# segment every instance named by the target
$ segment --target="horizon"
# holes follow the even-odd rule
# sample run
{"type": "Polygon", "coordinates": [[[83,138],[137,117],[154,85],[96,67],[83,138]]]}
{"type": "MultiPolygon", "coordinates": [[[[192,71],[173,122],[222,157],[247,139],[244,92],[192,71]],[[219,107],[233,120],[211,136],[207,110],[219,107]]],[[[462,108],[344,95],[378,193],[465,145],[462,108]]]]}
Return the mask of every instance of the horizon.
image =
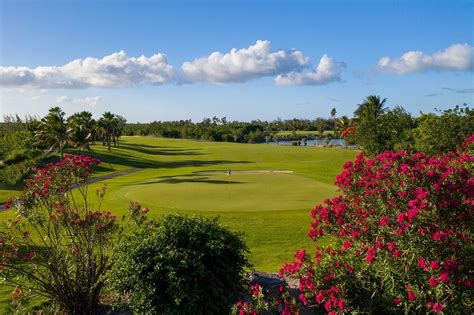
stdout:
{"type": "Polygon", "coordinates": [[[230,121],[327,118],[331,109],[336,108],[338,116],[350,116],[367,95],[375,94],[388,99],[387,105],[390,109],[400,105],[413,115],[447,109],[463,104],[472,105],[474,98],[474,57],[472,19],[472,1],[388,1],[334,2],[322,1],[273,2],[271,7],[268,1],[234,1],[224,4],[214,1],[125,1],[121,2],[99,1],[7,1],[1,2],[0,107],[1,116],[11,114],[43,116],[51,106],[60,106],[68,115],[83,110],[91,111],[96,117],[107,110],[127,117],[130,123],[141,122],[185,120],[200,121],[205,117],[226,117],[230,121]]]}

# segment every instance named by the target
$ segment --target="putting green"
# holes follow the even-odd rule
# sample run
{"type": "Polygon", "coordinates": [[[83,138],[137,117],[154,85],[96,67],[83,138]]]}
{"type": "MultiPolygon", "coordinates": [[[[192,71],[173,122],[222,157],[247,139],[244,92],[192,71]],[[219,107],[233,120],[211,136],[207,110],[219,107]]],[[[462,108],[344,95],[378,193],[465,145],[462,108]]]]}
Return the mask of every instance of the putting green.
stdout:
{"type": "Polygon", "coordinates": [[[216,172],[192,173],[180,176],[169,176],[161,177],[123,188],[116,193],[124,194],[127,199],[146,204],[153,200],[156,206],[167,209],[207,211],[258,211],[304,209],[310,209],[321,199],[334,192],[334,187],[308,178],[292,174],[259,171],[233,172],[228,177],[225,171],[216,172]]]}

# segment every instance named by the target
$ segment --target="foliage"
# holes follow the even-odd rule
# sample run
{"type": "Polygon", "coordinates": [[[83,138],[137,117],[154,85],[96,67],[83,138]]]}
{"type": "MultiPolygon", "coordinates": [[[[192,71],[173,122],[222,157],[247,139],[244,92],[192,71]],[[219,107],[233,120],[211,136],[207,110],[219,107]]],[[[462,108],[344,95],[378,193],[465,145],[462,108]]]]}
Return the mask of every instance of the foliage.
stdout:
{"type": "MultiPolygon", "coordinates": [[[[365,101],[359,106],[355,113],[356,117],[355,121],[356,127],[353,131],[349,132],[349,139],[362,146],[367,155],[372,156],[381,153],[386,150],[405,149],[412,141],[409,134],[414,127],[414,120],[410,114],[405,111],[402,107],[398,106],[392,110],[388,110],[385,106],[386,99],[382,99],[378,96],[371,95],[367,97],[365,101]]],[[[343,124],[349,128],[346,120],[343,124]]],[[[350,130],[346,129],[346,133],[350,130]]]]}
{"type": "Polygon", "coordinates": [[[361,153],[354,162],[347,162],[342,173],[337,177],[336,182],[342,194],[315,207],[311,214],[313,219],[309,235],[314,240],[330,234],[336,244],[333,248],[317,248],[315,255],[311,256],[303,249],[295,253],[296,261],[281,268],[281,274],[289,274],[299,279],[300,301],[306,305],[319,304],[329,313],[362,312],[376,313],[429,312],[469,313],[472,308],[472,295],[473,283],[472,274],[473,258],[472,254],[474,189],[474,159],[473,153],[474,136],[470,136],[461,150],[433,156],[422,153],[410,154],[406,151],[386,152],[369,160],[361,153]]]}
{"type": "Polygon", "coordinates": [[[299,310],[299,305],[296,299],[290,295],[288,289],[281,284],[278,289],[278,296],[270,300],[269,297],[269,291],[265,292],[265,290],[258,282],[250,285],[249,296],[250,294],[250,299],[237,301],[232,308],[232,315],[256,315],[271,311],[284,315],[298,314],[299,310]]]}
{"type": "Polygon", "coordinates": [[[26,186],[21,196],[5,204],[6,208],[13,207],[17,215],[16,219],[9,221],[0,233],[0,274],[5,284],[15,287],[22,292],[12,296],[15,303],[20,295],[23,301],[27,297],[41,296],[47,298],[54,306],[71,314],[89,314],[96,308],[106,282],[104,276],[116,259],[116,249],[125,231],[131,231],[145,220],[133,207],[129,222],[134,224],[119,224],[111,213],[100,209],[105,193],[105,187],[97,191],[99,205],[98,209],[91,209],[89,204],[86,179],[95,165],[99,164],[98,160],[84,155],[74,156],[66,155],[61,162],[48,164],[46,168],[38,170],[36,175],[31,179],[26,180],[26,186]]]}
{"type": "Polygon", "coordinates": [[[243,284],[244,271],[249,265],[245,257],[247,248],[239,234],[231,232],[220,225],[216,219],[212,220],[196,216],[191,217],[177,214],[164,217],[159,223],[129,238],[123,246],[110,275],[112,286],[119,292],[125,293],[131,308],[138,313],[157,314],[224,314],[228,312],[243,284]]]}
{"type": "Polygon", "coordinates": [[[474,132],[474,111],[468,107],[462,108],[458,106],[453,109],[443,111],[440,115],[431,114],[422,114],[417,120],[417,127],[413,130],[414,146],[415,150],[432,154],[440,152],[445,152],[454,150],[470,135],[474,132]]]}
{"type": "Polygon", "coordinates": [[[20,181],[28,175],[36,165],[42,150],[36,145],[32,129],[35,128],[36,122],[34,118],[28,117],[24,120],[18,117],[4,116],[4,122],[0,127],[0,180],[8,184],[13,185],[20,181]]]}

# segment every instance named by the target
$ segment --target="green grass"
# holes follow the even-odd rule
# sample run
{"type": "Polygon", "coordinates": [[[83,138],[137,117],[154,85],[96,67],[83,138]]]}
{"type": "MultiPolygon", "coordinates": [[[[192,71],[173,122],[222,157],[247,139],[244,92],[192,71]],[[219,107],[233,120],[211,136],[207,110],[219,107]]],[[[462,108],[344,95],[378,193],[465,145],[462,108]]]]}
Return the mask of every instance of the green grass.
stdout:
{"type": "MultiPolygon", "coordinates": [[[[184,140],[144,137],[124,137],[119,148],[114,148],[110,151],[99,145],[93,146],[91,151],[85,153],[97,157],[103,161],[94,177],[131,168],[143,168],[139,172],[107,180],[108,190],[104,204],[105,208],[118,215],[125,213],[130,200],[135,200],[150,208],[150,216],[156,218],[164,214],[179,212],[201,214],[205,216],[219,216],[222,223],[233,230],[244,232],[247,243],[251,251],[249,258],[257,270],[273,272],[278,270],[284,262],[292,260],[293,254],[298,248],[315,246],[307,236],[310,220],[309,211],[324,199],[336,195],[336,189],[332,184],[344,161],[353,159],[358,152],[352,150],[337,148],[274,146],[261,144],[243,144],[184,140]],[[238,170],[291,170],[292,174],[274,173],[239,173],[238,170]],[[234,171],[229,179],[224,171],[229,169],[234,171]]],[[[14,213],[8,211],[0,213],[0,221],[13,217],[14,213]]],[[[95,190],[103,183],[91,184],[90,189],[95,190]]],[[[1,190],[1,194],[6,194],[6,190],[1,190]]],[[[4,294],[4,289],[0,289],[0,294],[4,294]]]]}

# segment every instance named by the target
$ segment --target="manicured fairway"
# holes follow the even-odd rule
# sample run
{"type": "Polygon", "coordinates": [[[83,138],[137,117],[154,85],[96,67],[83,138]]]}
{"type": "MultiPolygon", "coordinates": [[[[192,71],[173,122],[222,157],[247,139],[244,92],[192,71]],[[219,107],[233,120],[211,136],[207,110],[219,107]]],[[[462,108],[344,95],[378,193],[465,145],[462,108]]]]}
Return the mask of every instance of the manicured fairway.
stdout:
{"type": "MultiPolygon", "coordinates": [[[[92,146],[92,151],[86,153],[97,157],[103,161],[96,176],[132,168],[142,168],[139,172],[107,180],[108,192],[104,207],[119,215],[125,213],[129,202],[135,200],[150,208],[150,216],[155,217],[172,212],[198,213],[208,216],[219,216],[222,222],[232,229],[244,232],[251,252],[249,256],[256,269],[264,271],[276,271],[284,262],[292,259],[292,254],[299,248],[313,245],[306,236],[310,222],[309,212],[315,204],[337,193],[332,183],[345,161],[353,159],[357,152],[351,150],[338,148],[294,147],[257,144],[245,144],[206,142],[146,137],[124,137],[119,148],[114,148],[110,151],[99,145],[92,146]],[[258,170],[285,170],[293,173],[254,172],[258,170]],[[233,170],[229,178],[224,171],[233,170]],[[252,172],[238,172],[245,170],[252,172]]],[[[1,219],[12,217],[14,213],[7,211],[0,214],[1,219]]],[[[104,183],[94,183],[91,189],[99,187],[104,183]]]]}

